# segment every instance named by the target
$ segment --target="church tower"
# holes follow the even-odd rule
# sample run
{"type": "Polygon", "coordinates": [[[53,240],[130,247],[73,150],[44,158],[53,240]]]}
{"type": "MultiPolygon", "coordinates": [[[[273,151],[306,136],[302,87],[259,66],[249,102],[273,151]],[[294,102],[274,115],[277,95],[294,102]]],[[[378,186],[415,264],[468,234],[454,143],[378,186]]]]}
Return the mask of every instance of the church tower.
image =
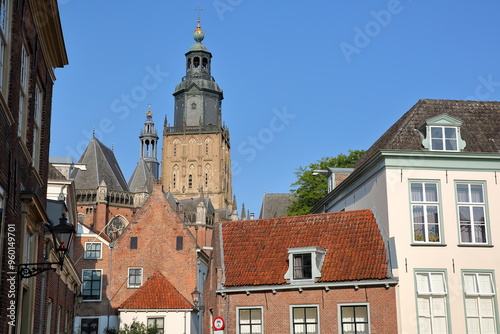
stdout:
{"type": "Polygon", "coordinates": [[[155,180],[159,179],[159,163],[157,159],[157,145],[159,137],[158,137],[152,117],[153,115],[149,106],[146,115],[146,120],[144,124],[144,127],[140,134],[139,138],[141,143],[141,147],[140,158],[144,160],[152,173],[155,180]]]}
{"type": "Polygon", "coordinates": [[[162,170],[162,183],[165,191],[170,191],[178,200],[196,198],[201,196],[210,197],[215,209],[232,211],[232,193],[229,131],[222,122],[221,111],[221,103],[223,99],[223,92],[213,78],[211,72],[212,55],[202,43],[204,36],[198,17],[198,24],[193,35],[195,42],[186,54],[186,75],[176,87],[173,94],[175,101],[173,127],[165,120],[163,139],[162,170]]]}

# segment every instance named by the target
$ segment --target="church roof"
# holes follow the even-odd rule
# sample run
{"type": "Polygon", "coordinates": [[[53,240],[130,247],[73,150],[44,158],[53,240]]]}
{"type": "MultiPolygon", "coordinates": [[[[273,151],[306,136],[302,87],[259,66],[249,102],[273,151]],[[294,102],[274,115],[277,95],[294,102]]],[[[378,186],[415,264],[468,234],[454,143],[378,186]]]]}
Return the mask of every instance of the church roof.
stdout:
{"type": "Polygon", "coordinates": [[[275,218],[278,217],[287,216],[287,210],[290,205],[292,200],[294,199],[294,195],[291,193],[268,193],[264,195],[262,203],[259,219],[275,218]]]}
{"type": "Polygon", "coordinates": [[[355,167],[360,166],[381,150],[418,150],[422,151],[427,150],[422,145],[422,136],[418,130],[428,119],[442,114],[446,114],[462,121],[460,133],[466,144],[463,152],[489,152],[500,153],[500,102],[483,101],[447,100],[421,99],[385,132],[365,153],[357,163],[355,167]]]}
{"type": "Polygon", "coordinates": [[[85,171],[76,169],[71,176],[75,181],[76,189],[95,189],[104,181],[109,190],[114,190],[129,191],[129,188],[118,163],[112,150],[107,147],[101,142],[93,136],[84,152],[80,158],[79,163],[84,163],[87,167],[85,171]]]}
{"type": "Polygon", "coordinates": [[[385,246],[374,216],[370,210],[357,210],[340,212],[276,218],[270,219],[247,220],[222,223],[222,251],[225,280],[224,286],[244,286],[286,284],[284,276],[288,269],[288,248],[311,247],[318,247],[326,249],[326,253],[318,282],[352,281],[365,280],[375,280],[388,278],[388,269],[385,246]]]}
{"type": "Polygon", "coordinates": [[[154,181],[154,177],[150,169],[144,159],[141,158],[138,163],[128,183],[128,188],[133,192],[137,192],[141,190],[139,188],[146,189],[148,193],[151,193],[153,187],[154,181]]]}
{"type": "Polygon", "coordinates": [[[119,309],[193,309],[193,305],[174,287],[166,277],[159,272],[155,272],[145,283],[119,306],[119,309]]]}

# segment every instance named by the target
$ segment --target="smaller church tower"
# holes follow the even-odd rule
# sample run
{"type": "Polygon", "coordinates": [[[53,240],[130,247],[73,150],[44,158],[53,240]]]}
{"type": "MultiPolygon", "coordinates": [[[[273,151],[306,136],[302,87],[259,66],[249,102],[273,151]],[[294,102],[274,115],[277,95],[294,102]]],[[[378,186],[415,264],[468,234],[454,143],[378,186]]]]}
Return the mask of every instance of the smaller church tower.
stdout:
{"type": "Polygon", "coordinates": [[[159,163],[157,159],[157,145],[159,137],[155,128],[154,122],[152,120],[153,115],[151,111],[150,106],[148,106],[148,110],[146,114],[146,120],[144,124],[144,127],[139,137],[141,144],[140,158],[144,160],[152,173],[155,180],[159,179],[159,163]]]}

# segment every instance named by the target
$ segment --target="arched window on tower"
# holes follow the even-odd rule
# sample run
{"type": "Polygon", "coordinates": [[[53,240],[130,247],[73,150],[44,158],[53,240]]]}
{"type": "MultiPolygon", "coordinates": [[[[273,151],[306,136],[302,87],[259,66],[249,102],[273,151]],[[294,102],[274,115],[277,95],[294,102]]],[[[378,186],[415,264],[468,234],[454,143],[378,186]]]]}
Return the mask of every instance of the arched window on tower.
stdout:
{"type": "Polygon", "coordinates": [[[188,179],[188,188],[192,188],[193,184],[192,179],[192,174],[189,174],[188,179]]]}
{"type": "Polygon", "coordinates": [[[203,57],[202,62],[202,66],[203,68],[207,68],[208,63],[208,59],[205,57],[203,57]]]}
{"type": "Polygon", "coordinates": [[[197,68],[200,66],[200,58],[198,57],[194,57],[193,62],[194,67],[197,68]]]}
{"type": "Polygon", "coordinates": [[[191,67],[191,58],[188,58],[187,61],[187,69],[188,71],[191,67]]]}
{"type": "Polygon", "coordinates": [[[176,174],[173,174],[173,187],[175,190],[176,186],[176,174]]]}
{"type": "Polygon", "coordinates": [[[205,188],[208,188],[208,173],[205,173],[205,188]]]}

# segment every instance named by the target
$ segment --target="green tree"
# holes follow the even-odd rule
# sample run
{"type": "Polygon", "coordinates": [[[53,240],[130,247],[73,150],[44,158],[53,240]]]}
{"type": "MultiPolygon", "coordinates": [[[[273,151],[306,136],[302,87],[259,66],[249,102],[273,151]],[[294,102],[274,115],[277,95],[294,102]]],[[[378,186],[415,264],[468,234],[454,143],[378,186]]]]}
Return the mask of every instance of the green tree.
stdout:
{"type": "Polygon", "coordinates": [[[288,216],[309,214],[313,206],[328,193],[328,183],[326,177],[319,175],[313,175],[313,170],[324,170],[328,167],[333,168],[352,168],[365,151],[363,150],[349,150],[349,155],[341,154],[335,157],[324,157],[316,162],[304,167],[299,167],[296,171],[297,181],[291,184],[291,190],[295,198],[292,202],[287,211],[288,216]]]}
{"type": "Polygon", "coordinates": [[[130,326],[126,324],[117,332],[120,334],[155,334],[160,333],[155,324],[153,327],[147,327],[144,323],[140,322],[139,322],[134,319],[131,325],[130,326]]]}

